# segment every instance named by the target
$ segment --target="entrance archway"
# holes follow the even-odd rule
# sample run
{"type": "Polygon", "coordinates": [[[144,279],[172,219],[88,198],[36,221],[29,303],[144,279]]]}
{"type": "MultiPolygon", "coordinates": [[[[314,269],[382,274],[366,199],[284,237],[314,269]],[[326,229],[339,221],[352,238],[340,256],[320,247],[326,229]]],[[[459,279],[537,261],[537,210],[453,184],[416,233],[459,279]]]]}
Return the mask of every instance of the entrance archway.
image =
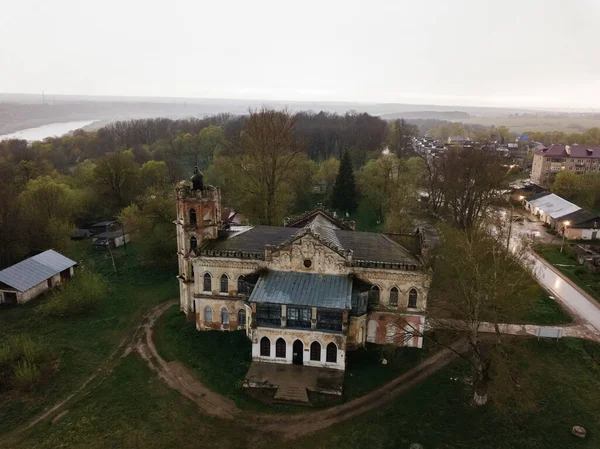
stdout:
{"type": "Polygon", "coordinates": [[[293,344],[293,364],[302,365],[303,363],[303,353],[304,351],[303,342],[299,340],[295,340],[293,344]]]}

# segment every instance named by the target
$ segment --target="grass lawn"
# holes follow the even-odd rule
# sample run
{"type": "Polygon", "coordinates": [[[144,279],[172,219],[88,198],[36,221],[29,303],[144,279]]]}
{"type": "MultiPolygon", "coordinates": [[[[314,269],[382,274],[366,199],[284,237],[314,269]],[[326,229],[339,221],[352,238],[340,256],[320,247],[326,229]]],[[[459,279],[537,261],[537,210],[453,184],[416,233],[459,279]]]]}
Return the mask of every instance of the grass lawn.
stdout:
{"type": "Polygon", "coordinates": [[[157,270],[140,267],[137,262],[137,250],[135,244],[129,244],[127,250],[119,249],[114,251],[118,274],[113,273],[112,264],[105,251],[93,251],[90,247],[92,243],[88,240],[77,243],[71,256],[81,263],[85,269],[92,269],[104,275],[110,284],[110,294],[98,310],[86,315],[67,319],[63,318],[41,317],[35,310],[43,301],[52,300],[49,294],[21,306],[0,310],[0,335],[29,334],[32,338],[42,340],[57,359],[58,369],[53,376],[30,392],[0,391],[0,434],[25,422],[47,407],[64,398],[83,383],[116,348],[123,337],[133,331],[134,325],[151,307],[160,302],[176,297],[178,288],[175,277],[176,267],[168,270],[157,270]]]}
{"type": "Polygon", "coordinates": [[[283,442],[275,436],[249,430],[240,422],[221,421],[201,414],[195,405],[165,386],[136,355],[127,356],[105,381],[69,410],[68,414],[54,424],[44,424],[27,433],[24,440],[10,446],[15,449],[76,448],[94,449],[117,448],[195,448],[199,447],[275,449],[283,447],[294,449],[408,448],[410,443],[419,441],[425,448],[496,449],[526,448],[531,449],[590,449],[600,447],[600,347],[595,344],[569,339],[557,341],[517,340],[523,351],[517,352],[523,371],[533,379],[533,390],[538,402],[538,411],[510,416],[500,414],[491,403],[479,409],[469,405],[470,389],[463,381],[467,371],[463,362],[456,362],[380,409],[338,424],[316,435],[283,442]],[[571,427],[577,424],[586,428],[588,436],[584,441],[570,435],[571,427]]]}
{"type": "Polygon", "coordinates": [[[537,284],[535,290],[533,293],[536,297],[536,300],[532,307],[524,316],[522,320],[516,320],[516,324],[534,324],[551,326],[552,325],[560,325],[569,324],[572,322],[572,318],[564,308],[554,300],[551,299],[546,291],[537,284]]]}
{"type": "Polygon", "coordinates": [[[600,301],[600,274],[592,272],[586,268],[578,264],[576,260],[570,253],[567,246],[561,254],[560,249],[560,245],[555,245],[541,244],[535,246],[535,252],[565,275],[577,285],[598,301],[600,301]]]}
{"type": "MultiPolygon", "coordinates": [[[[154,335],[156,348],[166,361],[179,360],[196,374],[200,380],[212,390],[230,398],[241,408],[258,409],[265,412],[265,406],[247,395],[241,384],[251,362],[251,344],[243,332],[197,332],[193,323],[188,322],[177,306],[172,306],[157,323],[154,335]]],[[[344,393],[341,398],[333,397],[320,397],[316,405],[321,406],[339,404],[363,395],[381,386],[414,366],[424,358],[431,354],[432,350],[426,349],[386,347],[369,344],[366,349],[347,352],[347,366],[344,384],[344,393]],[[389,362],[386,366],[380,362],[384,358],[389,362]]],[[[276,405],[276,409],[283,412],[298,411],[307,412],[307,408],[276,405]]],[[[268,406],[267,410],[272,411],[274,406],[268,406]]]]}

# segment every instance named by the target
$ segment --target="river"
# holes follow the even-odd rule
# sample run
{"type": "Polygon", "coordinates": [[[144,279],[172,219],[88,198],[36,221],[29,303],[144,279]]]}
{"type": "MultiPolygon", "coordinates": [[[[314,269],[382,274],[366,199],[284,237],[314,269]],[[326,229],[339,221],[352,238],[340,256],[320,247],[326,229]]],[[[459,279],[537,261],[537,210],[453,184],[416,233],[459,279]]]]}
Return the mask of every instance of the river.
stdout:
{"type": "Polygon", "coordinates": [[[33,141],[42,140],[48,137],[53,137],[60,136],[69,132],[86,126],[96,121],[97,120],[87,120],[83,121],[75,121],[49,124],[37,127],[21,130],[10,134],[0,135],[0,140],[13,139],[23,139],[29,141],[33,141]]]}

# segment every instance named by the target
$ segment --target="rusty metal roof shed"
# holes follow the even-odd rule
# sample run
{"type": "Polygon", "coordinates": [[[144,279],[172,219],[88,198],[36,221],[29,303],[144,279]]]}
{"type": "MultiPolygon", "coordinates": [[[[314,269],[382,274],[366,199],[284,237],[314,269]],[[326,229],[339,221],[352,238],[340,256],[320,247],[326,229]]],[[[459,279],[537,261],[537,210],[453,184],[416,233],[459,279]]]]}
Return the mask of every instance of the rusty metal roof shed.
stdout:
{"type": "Polygon", "coordinates": [[[267,275],[260,278],[249,299],[249,302],[293,305],[334,309],[351,309],[352,277],[345,275],[330,275],[310,273],[271,271],[267,275]]]}

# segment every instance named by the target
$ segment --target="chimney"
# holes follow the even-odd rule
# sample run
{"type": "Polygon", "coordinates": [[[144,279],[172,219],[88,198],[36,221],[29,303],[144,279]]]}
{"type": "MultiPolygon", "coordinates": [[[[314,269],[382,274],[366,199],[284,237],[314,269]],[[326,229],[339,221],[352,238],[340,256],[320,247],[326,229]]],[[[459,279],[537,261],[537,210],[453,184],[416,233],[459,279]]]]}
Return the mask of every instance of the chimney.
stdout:
{"type": "Polygon", "coordinates": [[[571,146],[569,145],[565,145],[565,151],[570,157],[571,153],[571,146]]]}
{"type": "Polygon", "coordinates": [[[270,244],[266,244],[268,245],[265,245],[265,261],[271,261],[272,259],[272,247],[270,244]]]}

